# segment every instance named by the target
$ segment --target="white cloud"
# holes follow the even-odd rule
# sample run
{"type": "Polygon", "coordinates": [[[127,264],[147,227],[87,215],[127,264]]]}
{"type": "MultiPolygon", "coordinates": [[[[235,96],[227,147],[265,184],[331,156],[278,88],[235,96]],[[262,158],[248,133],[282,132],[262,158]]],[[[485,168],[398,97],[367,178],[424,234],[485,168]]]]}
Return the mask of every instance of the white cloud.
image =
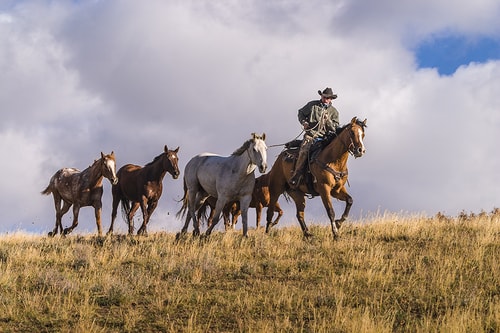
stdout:
{"type": "MultiPolygon", "coordinates": [[[[318,1],[293,1],[209,2],[200,6],[198,2],[180,1],[176,2],[150,1],[147,6],[138,1],[49,2],[27,1],[0,12],[0,67],[4,78],[0,83],[0,105],[3,121],[0,126],[2,156],[12,156],[0,168],[1,180],[10,191],[0,191],[0,201],[4,219],[13,222],[2,225],[1,231],[36,221],[36,228],[47,231],[53,227],[54,213],[51,200],[39,194],[55,171],[65,165],[84,169],[102,152],[116,151],[118,166],[126,163],[145,164],[161,152],[165,144],[173,148],[180,146],[181,168],[195,154],[206,151],[228,155],[254,132],[266,132],[268,145],[283,143],[301,133],[296,117],[297,110],[309,100],[317,98],[316,90],[331,86],[340,96],[335,102],[344,123],[356,116],[369,119],[366,137],[367,156],[350,162],[350,192],[354,198],[353,215],[383,210],[454,214],[463,211],[491,210],[500,199],[497,189],[500,158],[495,150],[499,137],[498,95],[500,80],[498,61],[461,67],[453,76],[440,77],[435,70],[419,70],[409,47],[433,33],[450,29],[466,34],[483,33],[498,34],[494,21],[500,8],[495,1],[484,1],[477,5],[455,4],[451,11],[448,2],[421,2],[417,4],[364,1],[318,1]],[[31,203],[21,214],[11,206],[27,197],[31,203]],[[21,179],[25,182],[18,188],[13,179],[21,179]]],[[[182,194],[182,181],[166,177],[164,194],[151,222],[152,230],[179,229],[182,222],[172,217],[179,207],[176,201],[182,194]]],[[[308,202],[307,216],[325,218],[319,198],[308,202]]],[[[110,223],[110,191],[106,182],[103,217],[105,229],[110,223]]],[[[91,210],[81,228],[93,232],[95,227],[91,210]]],[[[296,223],[293,206],[284,202],[288,222],[296,223]]],[[[268,158],[271,165],[281,148],[269,148],[268,158]]],[[[335,202],[338,215],[344,204],[335,202]]]]}

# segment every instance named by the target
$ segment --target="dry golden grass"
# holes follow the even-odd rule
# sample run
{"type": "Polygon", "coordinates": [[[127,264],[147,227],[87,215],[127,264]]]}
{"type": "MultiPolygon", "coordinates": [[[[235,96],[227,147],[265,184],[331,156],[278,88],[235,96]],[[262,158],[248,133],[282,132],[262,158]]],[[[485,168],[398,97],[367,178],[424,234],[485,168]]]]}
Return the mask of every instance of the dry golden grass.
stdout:
{"type": "Polygon", "coordinates": [[[262,230],[251,230],[249,239],[242,239],[240,232],[217,233],[202,241],[190,237],[176,244],[174,234],[159,233],[146,237],[115,236],[101,239],[90,236],[70,236],[64,239],[21,235],[6,235],[0,237],[0,332],[494,332],[500,330],[500,212],[495,210],[489,214],[469,215],[465,214],[452,218],[439,214],[434,218],[388,215],[376,217],[365,223],[358,222],[342,226],[340,241],[334,242],[327,224],[310,228],[315,236],[312,240],[304,240],[298,227],[277,229],[267,236],[262,230]]]}

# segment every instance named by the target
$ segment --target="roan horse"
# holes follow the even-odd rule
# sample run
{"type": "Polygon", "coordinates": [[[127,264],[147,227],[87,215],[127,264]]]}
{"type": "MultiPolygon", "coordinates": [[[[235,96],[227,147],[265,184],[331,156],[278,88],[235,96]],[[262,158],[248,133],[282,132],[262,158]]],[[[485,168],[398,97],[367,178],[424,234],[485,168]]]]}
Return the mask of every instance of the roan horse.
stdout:
{"type": "Polygon", "coordinates": [[[53,194],[54,203],[56,212],[56,221],[54,230],[48,233],[49,236],[55,236],[59,231],[63,236],[71,233],[78,223],[78,218],[80,207],[94,206],[96,222],[98,230],[98,236],[102,235],[101,219],[102,199],[103,190],[102,181],[103,177],[108,178],[113,185],[118,181],[116,174],[116,162],[114,152],[108,155],[104,155],[101,151],[101,158],[95,161],[91,166],[80,172],[77,168],[63,168],[57,171],[51,178],[48,187],[40,193],[46,195],[53,194]],[[73,222],[71,226],[63,230],[62,223],[62,217],[69,209],[73,204],[73,222]],[[63,202],[62,208],[61,201],[63,202]]]}
{"type": "Polygon", "coordinates": [[[348,176],[347,161],[350,153],[356,158],[362,156],[366,151],[363,143],[366,120],[361,121],[354,117],[351,122],[339,130],[338,136],[329,143],[309,163],[310,170],[313,180],[309,185],[303,179],[296,190],[291,189],[287,181],[293,170],[293,161],[286,160],[287,150],[283,151],[279,156],[269,172],[270,176],[269,188],[270,192],[270,202],[267,212],[267,219],[266,232],[269,232],[270,228],[276,224],[272,220],[275,204],[281,194],[285,192],[294,200],[296,207],[296,215],[305,237],[311,236],[304,219],[305,201],[305,194],[320,195],[330,221],[334,239],[338,238],[338,229],[348,216],[353,200],[346,190],[345,185],[348,176]],[[345,209],[340,219],[335,220],[335,215],[330,196],[346,202],[345,209]]]}
{"type": "Polygon", "coordinates": [[[143,217],[143,222],[137,233],[138,235],[147,234],[146,228],[150,218],[157,205],[162,193],[162,181],[166,173],[169,172],[175,180],[180,174],[178,166],[178,156],[179,146],[174,150],[169,150],[165,144],[164,152],[154,158],[153,161],[147,164],[143,167],[132,164],[127,164],[121,167],[118,172],[118,183],[112,186],[112,193],[113,197],[111,223],[109,230],[107,234],[112,234],[118,206],[121,201],[122,209],[127,218],[128,228],[128,234],[132,236],[134,228],[133,219],[134,215],[140,206],[143,217]]]}
{"type": "Polygon", "coordinates": [[[187,163],[184,173],[184,190],[183,203],[187,200],[188,211],[184,225],[178,237],[186,233],[189,225],[189,221],[193,220],[194,229],[193,235],[200,235],[199,222],[195,213],[209,196],[217,198],[213,223],[208,228],[206,233],[208,237],[219,220],[222,210],[227,203],[239,201],[240,205],[243,224],[243,236],[247,236],[248,227],[247,222],[247,212],[250,203],[255,182],[255,176],[254,172],[257,167],[261,173],[265,173],[267,166],[267,147],[265,143],[265,134],[260,136],[252,132],[252,138],[248,140],[228,157],[206,153],[195,156],[187,163]]]}

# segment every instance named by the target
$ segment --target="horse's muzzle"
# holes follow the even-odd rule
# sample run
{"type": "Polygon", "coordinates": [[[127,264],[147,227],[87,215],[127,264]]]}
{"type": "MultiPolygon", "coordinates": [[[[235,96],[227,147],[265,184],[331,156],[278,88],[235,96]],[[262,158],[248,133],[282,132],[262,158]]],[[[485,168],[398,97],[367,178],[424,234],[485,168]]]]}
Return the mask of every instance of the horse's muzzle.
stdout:
{"type": "Polygon", "coordinates": [[[264,163],[260,165],[259,168],[260,173],[264,174],[266,172],[267,168],[267,164],[265,163],[264,163]]]}
{"type": "Polygon", "coordinates": [[[355,158],[362,157],[366,151],[364,147],[358,147],[353,153],[353,154],[355,158]]]}

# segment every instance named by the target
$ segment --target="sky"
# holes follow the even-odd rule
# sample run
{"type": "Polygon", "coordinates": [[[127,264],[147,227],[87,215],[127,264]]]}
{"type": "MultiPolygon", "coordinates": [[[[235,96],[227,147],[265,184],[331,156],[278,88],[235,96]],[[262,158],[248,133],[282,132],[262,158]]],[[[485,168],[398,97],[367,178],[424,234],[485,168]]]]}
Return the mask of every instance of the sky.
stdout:
{"type": "MultiPolygon", "coordinates": [[[[266,133],[269,167],[273,164],[283,145],[301,133],[296,110],[318,97],[317,91],[330,86],[339,97],[334,101],[343,125],[356,116],[367,120],[365,157],[349,160],[349,191],[354,200],[350,219],[360,221],[385,213],[428,215],[489,212],[500,205],[500,156],[497,144],[500,140],[500,4],[497,0],[461,1],[442,0],[402,1],[341,0],[281,1],[253,0],[196,1],[188,0],[110,1],[4,0],[0,2],[0,154],[0,234],[22,231],[45,234],[54,228],[55,214],[52,198],[40,194],[56,171],[63,167],[86,168],[103,153],[115,152],[118,167],[128,163],[144,165],[162,152],[164,145],[179,151],[181,174],[189,158],[206,151],[228,156],[254,133],[266,133]]],[[[163,194],[148,227],[149,231],[179,231],[184,223],[175,217],[182,194],[182,177],[176,180],[166,174],[163,194]]],[[[306,217],[309,224],[329,224],[319,197],[307,200],[306,217]]],[[[80,222],[74,233],[95,233],[93,208],[81,208],[80,222]]],[[[105,179],[102,216],[104,231],[109,227],[111,211],[111,185],[105,179]]],[[[280,198],[285,214],[279,225],[296,225],[294,205],[280,198]]],[[[117,219],[114,232],[126,233],[126,224],[117,219]]],[[[341,215],[344,203],[334,200],[336,214],[341,215]]],[[[71,211],[62,218],[65,227],[72,223],[71,211]]],[[[254,226],[252,210],[249,216],[250,226],[254,226]]]]}

